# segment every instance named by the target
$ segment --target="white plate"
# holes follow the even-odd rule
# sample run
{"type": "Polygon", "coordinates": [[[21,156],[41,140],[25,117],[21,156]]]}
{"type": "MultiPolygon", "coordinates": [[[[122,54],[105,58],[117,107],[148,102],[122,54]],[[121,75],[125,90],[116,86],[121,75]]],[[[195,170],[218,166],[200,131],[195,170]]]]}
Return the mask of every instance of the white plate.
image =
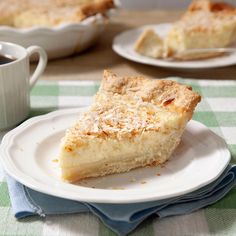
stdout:
{"type": "MultiPolygon", "coordinates": [[[[144,29],[148,28],[152,28],[156,32],[162,37],[164,38],[171,27],[171,23],[164,23],[166,24],[151,25],[131,30],[126,31],[116,36],[113,42],[113,50],[118,54],[123,57],[136,62],[157,66],[171,68],[181,68],[190,69],[211,68],[227,66],[231,65],[236,64],[236,53],[227,54],[223,56],[212,58],[199,60],[189,61],[168,61],[160,59],[156,59],[144,56],[141,55],[135,52],[134,47],[136,41],[144,29]]],[[[236,47],[236,45],[233,46],[236,47]]]]}
{"type": "Polygon", "coordinates": [[[228,150],[224,141],[199,122],[194,121],[190,121],[183,136],[182,142],[175,152],[170,161],[166,163],[165,167],[151,167],[141,168],[125,173],[87,180],[79,184],[71,184],[60,181],[60,170],[58,164],[52,161],[58,157],[60,140],[64,134],[66,128],[71,125],[86,108],[78,109],[61,110],[30,119],[9,133],[4,137],[1,145],[0,156],[6,171],[14,178],[23,184],[35,190],[52,195],[69,199],[88,202],[117,203],[129,203],[140,202],[163,199],[187,193],[197,189],[209,183],[217,178],[227,166],[230,160],[230,155],[228,150]]]}
{"type": "Polygon", "coordinates": [[[107,19],[103,16],[101,14],[97,14],[86,19],[80,23],[69,23],[54,27],[35,27],[23,29],[5,26],[0,26],[0,41],[5,41],[15,43],[20,45],[24,47],[28,47],[32,45],[37,45],[43,47],[47,53],[49,59],[53,59],[68,56],[82,51],[86,49],[92,45],[97,39],[103,31],[107,19]]]}

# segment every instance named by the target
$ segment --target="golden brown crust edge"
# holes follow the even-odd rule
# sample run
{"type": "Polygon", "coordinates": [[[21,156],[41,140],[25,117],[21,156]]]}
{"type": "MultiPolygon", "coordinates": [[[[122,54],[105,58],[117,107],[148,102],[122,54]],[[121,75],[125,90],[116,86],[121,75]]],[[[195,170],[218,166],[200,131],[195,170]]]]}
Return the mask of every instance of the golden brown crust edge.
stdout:
{"type": "MultiPolygon", "coordinates": [[[[47,4],[47,2],[39,3],[37,1],[23,0],[19,1],[13,0],[8,0],[10,5],[14,6],[9,9],[9,5],[3,1],[4,2],[0,2],[0,8],[2,12],[1,15],[0,20],[0,24],[5,25],[13,26],[14,28],[14,18],[19,15],[23,12],[28,10],[31,9],[38,9],[36,8],[43,9],[48,9],[51,3],[50,0],[47,4]]],[[[72,5],[75,7],[79,7],[78,16],[79,21],[78,22],[83,20],[90,16],[100,13],[103,14],[108,10],[115,7],[113,0],[97,0],[90,3],[86,3],[82,5],[72,5]]],[[[66,1],[55,1],[53,6],[57,8],[62,8],[67,6],[66,1]]],[[[71,5],[69,4],[68,4],[69,7],[71,5]]]]}
{"type": "MultiPolygon", "coordinates": [[[[180,20],[184,20],[188,21],[188,19],[192,17],[192,15],[197,13],[200,12],[204,12],[209,15],[209,14],[215,18],[215,19],[219,18],[220,19],[218,20],[226,18],[224,19],[234,18],[236,13],[236,8],[232,5],[225,2],[220,2],[222,1],[216,2],[214,2],[210,0],[194,0],[189,6],[187,10],[183,15],[180,20]]],[[[200,28],[199,28],[199,30],[205,30],[200,28]]]]}
{"type": "Polygon", "coordinates": [[[104,74],[100,89],[100,92],[116,93],[124,95],[128,95],[141,97],[143,101],[150,102],[163,106],[169,109],[169,110],[181,113],[186,113],[186,114],[190,120],[196,106],[201,100],[201,96],[196,92],[192,91],[191,86],[183,85],[171,80],[167,80],[159,79],[161,80],[149,79],[140,76],[134,77],[119,77],[115,74],[107,70],[104,70],[104,74]]]}
{"type": "Polygon", "coordinates": [[[81,12],[87,17],[94,15],[98,13],[104,14],[108,9],[116,8],[113,0],[102,0],[89,4],[87,4],[81,7],[81,12]]]}
{"type": "Polygon", "coordinates": [[[226,14],[229,12],[235,12],[236,8],[232,5],[228,3],[222,1],[216,2],[215,2],[208,0],[194,0],[189,6],[187,12],[202,11],[202,10],[215,13],[219,12],[223,12],[226,14]]]}

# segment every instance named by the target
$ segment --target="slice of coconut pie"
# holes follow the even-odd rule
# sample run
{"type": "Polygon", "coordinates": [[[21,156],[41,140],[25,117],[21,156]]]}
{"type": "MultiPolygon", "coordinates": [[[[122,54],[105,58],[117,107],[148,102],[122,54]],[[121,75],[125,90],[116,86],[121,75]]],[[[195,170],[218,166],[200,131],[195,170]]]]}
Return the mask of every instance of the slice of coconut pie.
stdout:
{"type": "Polygon", "coordinates": [[[76,124],[67,130],[65,136],[62,140],[59,160],[63,179],[72,182],[91,177],[103,176],[108,174],[126,172],[132,169],[149,165],[157,165],[163,163],[168,160],[173,152],[180,142],[182,134],[187,123],[191,118],[195,108],[200,99],[200,95],[193,91],[191,87],[168,80],[157,80],[147,79],[143,77],[120,77],[108,71],[104,71],[104,76],[99,90],[95,97],[95,101],[87,111],[81,115],[76,124]]]}
{"type": "Polygon", "coordinates": [[[207,52],[199,53],[200,52],[192,53],[184,53],[192,49],[217,48],[226,47],[232,45],[236,40],[236,8],[230,4],[208,0],[194,0],[190,5],[180,20],[176,21],[172,26],[170,30],[164,38],[160,38],[157,32],[147,28],[139,37],[135,45],[135,49],[138,53],[149,57],[158,58],[162,58],[171,57],[182,60],[191,60],[211,57],[220,55],[221,53],[217,52],[205,53],[207,52]]]}

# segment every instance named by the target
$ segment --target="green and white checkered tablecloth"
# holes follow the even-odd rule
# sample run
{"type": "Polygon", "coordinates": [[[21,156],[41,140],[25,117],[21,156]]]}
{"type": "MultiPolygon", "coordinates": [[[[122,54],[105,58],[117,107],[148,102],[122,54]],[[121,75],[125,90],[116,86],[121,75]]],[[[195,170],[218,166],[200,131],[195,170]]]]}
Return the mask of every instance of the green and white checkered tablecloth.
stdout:
{"type": "MultiPolygon", "coordinates": [[[[32,236],[36,235],[59,236],[85,235],[92,236],[100,235],[102,236],[115,235],[111,231],[104,226],[96,217],[89,213],[59,216],[50,216],[45,218],[33,217],[17,221],[12,214],[11,209],[7,186],[2,169],[0,165],[0,235],[23,235],[32,236]]],[[[160,220],[155,217],[147,220],[130,235],[144,235],[149,236],[156,235],[160,236],[207,235],[236,235],[236,188],[234,188],[225,198],[213,205],[207,208],[188,215],[165,218],[160,220]]],[[[203,123],[219,135],[223,137],[226,141],[232,154],[232,162],[236,163],[236,81],[224,81],[202,80],[171,78],[183,83],[192,85],[194,90],[198,91],[203,97],[202,101],[194,115],[194,119],[203,123]]],[[[99,86],[99,82],[89,81],[60,81],[56,82],[46,81],[39,81],[36,85],[31,94],[31,116],[42,114],[61,108],[85,106],[90,104],[92,100],[92,96],[97,90],[99,86]]]]}

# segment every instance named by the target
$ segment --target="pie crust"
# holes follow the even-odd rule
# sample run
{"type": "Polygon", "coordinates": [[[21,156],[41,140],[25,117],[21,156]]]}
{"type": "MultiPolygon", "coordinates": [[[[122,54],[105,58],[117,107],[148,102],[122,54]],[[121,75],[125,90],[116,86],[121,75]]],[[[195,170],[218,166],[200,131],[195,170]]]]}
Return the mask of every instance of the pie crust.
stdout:
{"type": "Polygon", "coordinates": [[[44,26],[51,27],[59,25],[63,23],[76,23],[80,22],[88,17],[99,13],[103,14],[107,12],[107,10],[115,7],[113,0],[48,0],[40,0],[42,1],[34,0],[5,0],[0,2],[0,24],[20,28],[25,28],[37,26],[44,26]]]}
{"type": "Polygon", "coordinates": [[[157,80],[147,79],[143,77],[120,77],[109,71],[105,70],[103,79],[99,90],[95,97],[95,101],[91,106],[66,133],[62,140],[59,160],[63,179],[72,182],[86,178],[91,177],[103,176],[109,174],[125,172],[135,168],[151,165],[159,165],[169,159],[174,150],[178,145],[187,122],[191,119],[195,108],[200,99],[200,95],[192,90],[190,86],[182,85],[172,80],[157,80]]]}

